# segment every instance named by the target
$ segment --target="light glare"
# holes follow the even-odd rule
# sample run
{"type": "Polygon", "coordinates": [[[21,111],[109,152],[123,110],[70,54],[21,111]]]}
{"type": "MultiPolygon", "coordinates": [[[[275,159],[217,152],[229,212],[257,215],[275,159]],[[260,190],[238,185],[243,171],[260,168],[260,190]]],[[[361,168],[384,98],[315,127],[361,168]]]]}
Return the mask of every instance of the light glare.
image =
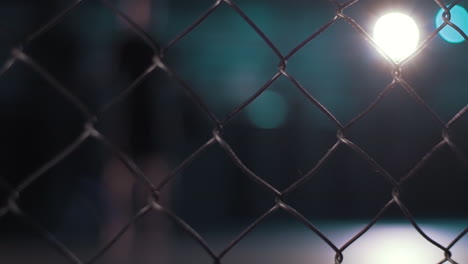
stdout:
{"type": "MultiPolygon", "coordinates": [[[[371,229],[372,231],[366,234],[358,240],[354,249],[345,253],[345,259],[347,264],[421,264],[436,263],[443,257],[443,253],[430,243],[429,243],[409,225],[396,223],[395,224],[387,223],[385,224],[378,224],[371,229]]],[[[444,237],[450,238],[450,235],[444,234],[444,237]]]]}
{"type": "Polygon", "coordinates": [[[374,40],[383,51],[397,63],[409,56],[416,50],[419,40],[419,31],[418,27],[412,18],[404,14],[398,13],[390,13],[380,18],[377,22],[374,29],[374,40]]]}

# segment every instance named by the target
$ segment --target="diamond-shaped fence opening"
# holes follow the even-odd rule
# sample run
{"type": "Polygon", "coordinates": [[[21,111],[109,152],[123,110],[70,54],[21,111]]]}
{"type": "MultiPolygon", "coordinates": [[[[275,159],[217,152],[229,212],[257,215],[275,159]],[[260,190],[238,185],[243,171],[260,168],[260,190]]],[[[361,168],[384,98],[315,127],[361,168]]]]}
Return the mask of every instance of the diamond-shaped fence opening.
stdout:
{"type": "Polygon", "coordinates": [[[467,263],[468,197],[468,171],[466,79],[468,15],[466,1],[332,1],[264,1],[224,0],[193,2],[181,0],[92,0],[50,1],[5,1],[0,4],[0,114],[2,127],[0,137],[0,261],[7,263],[47,262],[52,263],[253,263],[261,262],[396,263],[467,263]],[[412,55],[395,61],[373,38],[373,26],[379,17],[389,12],[402,12],[416,19],[421,38],[412,55]]]}

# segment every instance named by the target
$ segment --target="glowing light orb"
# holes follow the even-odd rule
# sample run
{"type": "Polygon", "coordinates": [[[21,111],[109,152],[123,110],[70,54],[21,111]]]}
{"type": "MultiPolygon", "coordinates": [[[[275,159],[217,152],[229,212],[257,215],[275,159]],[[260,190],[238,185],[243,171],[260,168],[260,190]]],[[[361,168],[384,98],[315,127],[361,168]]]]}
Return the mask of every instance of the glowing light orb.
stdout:
{"type": "Polygon", "coordinates": [[[272,129],[280,127],[285,121],[287,114],[287,105],[285,100],[282,95],[273,91],[268,91],[268,90],[264,92],[256,99],[246,109],[247,116],[252,124],[259,128],[266,129],[272,129]]]}
{"type": "Polygon", "coordinates": [[[413,19],[405,14],[397,13],[391,13],[381,17],[377,22],[374,29],[374,40],[384,52],[396,62],[398,63],[410,55],[416,50],[419,40],[419,30],[417,25],[413,19]]]}
{"type": "MultiPolygon", "coordinates": [[[[468,11],[463,7],[459,5],[455,5],[450,11],[451,17],[451,22],[457,26],[468,35],[468,11]]],[[[450,43],[460,43],[465,40],[462,35],[459,34],[455,29],[448,25],[439,32],[440,36],[445,40],[450,43]]],[[[443,16],[444,10],[440,9],[436,16],[435,21],[436,27],[440,26],[444,23],[443,16]]]]}

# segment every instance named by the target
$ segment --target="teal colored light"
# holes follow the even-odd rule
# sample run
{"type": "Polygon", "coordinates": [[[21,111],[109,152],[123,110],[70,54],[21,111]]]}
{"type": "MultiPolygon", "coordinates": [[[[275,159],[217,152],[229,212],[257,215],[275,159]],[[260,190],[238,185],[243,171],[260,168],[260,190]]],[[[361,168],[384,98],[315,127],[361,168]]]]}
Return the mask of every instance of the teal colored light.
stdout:
{"type": "Polygon", "coordinates": [[[266,129],[272,129],[280,127],[285,121],[287,116],[287,104],[285,100],[282,95],[276,92],[267,90],[263,93],[249,105],[246,109],[247,116],[250,122],[255,126],[259,128],[266,129]]]}
{"type": "MultiPolygon", "coordinates": [[[[464,32],[468,34],[468,14],[467,10],[463,7],[459,5],[455,5],[450,11],[451,17],[450,21],[458,27],[464,32]]],[[[455,29],[448,25],[442,29],[439,33],[443,39],[450,43],[460,43],[465,40],[462,35],[459,34],[455,29]]],[[[443,16],[444,10],[440,9],[436,17],[435,21],[437,28],[444,23],[443,16]]]]}

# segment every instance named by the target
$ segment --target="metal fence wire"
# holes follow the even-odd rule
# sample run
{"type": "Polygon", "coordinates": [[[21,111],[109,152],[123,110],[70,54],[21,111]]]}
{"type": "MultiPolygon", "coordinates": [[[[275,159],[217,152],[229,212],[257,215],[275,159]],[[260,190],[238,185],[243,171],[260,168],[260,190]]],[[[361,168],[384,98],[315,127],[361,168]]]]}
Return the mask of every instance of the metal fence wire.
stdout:
{"type": "Polygon", "coordinates": [[[448,122],[444,122],[438,115],[418,94],[415,90],[402,76],[403,66],[425,49],[444,27],[452,27],[468,42],[468,35],[451,21],[450,9],[456,5],[459,0],[447,6],[440,0],[433,1],[444,10],[443,24],[422,41],[414,54],[398,63],[383,55],[392,69],[392,79],[366,109],[344,125],[293,76],[288,71],[287,62],[301,49],[331,27],[338,21],[343,20],[350,24],[356,33],[377,49],[380,49],[369,34],[351,17],[345,13],[350,6],[359,4],[359,0],[352,0],[344,2],[328,0],[336,9],[334,16],[326,23],[286,54],[282,53],[255,22],[249,18],[234,0],[217,0],[196,20],[166,45],[159,43],[113,3],[109,0],[100,0],[113,14],[126,22],[131,30],[139,36],[153,52],[152,63],[125,89],[96,112],[92,111],[50,72],[26,52],[26,47],[33,45],[35,40],[58,25],[85,0],[78,0],[40,27],[20,44],[12,49],[10,57],[2,67],[0,73],[0,77],[17,64],[27,65],[46,81],[86,118],[81,135],[54,157],[28,176],[17,187],[11,187],[6,204],[0,211],[0,219],[9,214],[23,219],[38,231],[55,249],[68,258],[72,264],[94,263],[115,245],[128,229],[151,211],[156,211],[166,216],[196,241],[212,259],[214,263],[222,263],[225,255],[231,250],[264,220],[277,211],[284,211],[297,219],[318,236],[335,252],[334,263],[340,264],[346,256],[346,249],[372,228],[390,206],[396,205],[419,234],[430,243],[440,249],[441,263],[457,263],[456,256],[452,256],[451,249],[468,233],[468,226],[448,244],[443,244],[430,237],[418,224],[412,214],[400,198],[400,188],[419,171],[438,150],[444,147],[450,148],[464,165],[468,165],[468,158],[452,140],[450,134],[451,128],[468,110],[468,104],[448,122]],[[95,138],[115,154],[149,191],[148,201],[119,232],[89,259],[82,259],[24,211],[17,201],[21,198],[22,193],[52,168],[62,161],[89,138],[95,138]],[[336,125],[336,142],[307,173],[283,190],[279,190],[263,179],[246,166],[223,136],[226,124],[240,113],[282,76],[287,78],[302,94],[306,99],[336,125]],[[100,116],[110,108],[127,98],[149,75],[156,71],[164,72],[170,78],[176,81],[186,93],[209,118],[212,124],[212,134],[210,139],[192,153],[159,182],[152,182],[131,157],[122,151],[102,134],[96,127],[100,120],[100,116]],[[186,37],[222,6],[227,6],[236,12],[263,40],[278,58],[277,72],[249,98],[223,118],[218,117],[187,82],[175,72],[165,60],[166,55],[174,45],[186,37]],[[200,234],[180,217],[160,202],[160,192],[185,168],[208,148],[216,144],[220,146],[231,160],[251,180],[271,193],[275,204],[241,232],[219,252],[215,252],[200,234]],[[287,197],[311,178],[342,144],[366,160],[369,166],[375,170],[393,186],[391,198],[366,226],[342,245],[336,244],[297,210],[288,204],[287,197]],[[347,131],[372,111],[396,84],[403,87],[409,97],[425,108],[440,126],[441,135],[440,142],[433,146],[406,175],[398,180],[387,171],[359,146],[347,137],[347,131]]]}

